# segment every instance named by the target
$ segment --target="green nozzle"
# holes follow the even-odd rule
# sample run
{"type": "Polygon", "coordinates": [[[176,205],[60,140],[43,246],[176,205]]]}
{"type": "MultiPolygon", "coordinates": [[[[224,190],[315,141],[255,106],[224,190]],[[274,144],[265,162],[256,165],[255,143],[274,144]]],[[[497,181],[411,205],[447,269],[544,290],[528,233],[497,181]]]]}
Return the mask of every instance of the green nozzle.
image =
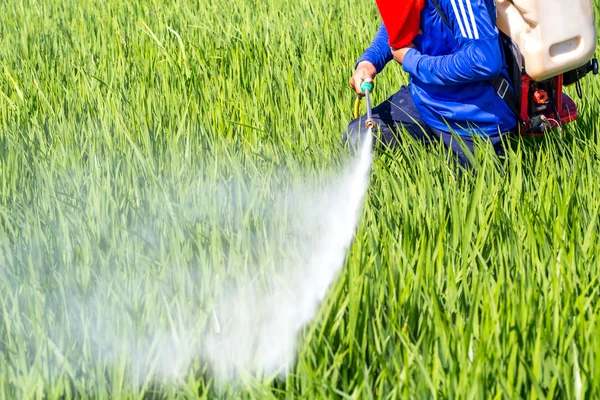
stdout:
{"type": "Polygon", "coordinates": [[[374,86],[372,82],[367,82],[363,81],[361,85],[361,91],[364,93],[368,92],[372,92],[374,86]]]}

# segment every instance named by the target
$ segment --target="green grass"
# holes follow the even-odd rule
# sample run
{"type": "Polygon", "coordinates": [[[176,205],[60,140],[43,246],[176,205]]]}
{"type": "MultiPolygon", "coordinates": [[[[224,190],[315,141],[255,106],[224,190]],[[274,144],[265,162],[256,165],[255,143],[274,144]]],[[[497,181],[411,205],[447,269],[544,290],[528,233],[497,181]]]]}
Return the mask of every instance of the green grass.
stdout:
{"type": "MultiPolygon", "coordinates": [[[[285,214],[262,220],[272,207],[272,192],[342,170],[349,158],[339,139],[350,117],[353,97],[346,84],[354,63],[379,25],[373,2],[319,0],[246,2],[176,0],[160,2],[26,0],[0,4],[0,398],[267,398],[600,398],[600,153],[598,80],[586,80],[585,101],[580,103],[581,118],[561,135],[555,132],[540,140],[516,140],[506,161],[500,161],[486,148],[477,154],[478,173],[459,181],[439,149],[426,149],[409,142],[395,152],[379,151],[357,234],[343,270],[315,319],[302,333],[297,363],[285,380],[265,378],[240,387],[220,388],[199,359],[179,381],[153,378],[160,366],[152,362],[161,340],[148,333],[186,329],[200,336],[211,328],[210,307],[222,290],[214,282],[242,280],[254,260],[272,260],[277,252],[259,234],[285,228],[285,214]],[[121,347],[127,347],[138,359],[121,356],[121,347]],[[150,369],[136,370],[139,361],[149,360],[150,369]]],[[[407,79],[396,65],[379,78],[375,101],[381,101],[407,79]]],[[[263,265],[265,274],[276,264],[263,265]]]]}

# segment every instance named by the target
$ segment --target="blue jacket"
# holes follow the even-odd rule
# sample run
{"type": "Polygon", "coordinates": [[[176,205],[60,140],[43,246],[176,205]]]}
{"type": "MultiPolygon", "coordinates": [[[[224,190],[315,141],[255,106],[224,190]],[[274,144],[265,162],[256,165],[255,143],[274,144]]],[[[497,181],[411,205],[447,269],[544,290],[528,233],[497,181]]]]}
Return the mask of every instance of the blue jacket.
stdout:
{"type": "MultiPolygon", "coordinates": [[[[514,128],[517,124],[516,118],[504,101],[497,94],[490,80],[501,74],[508,79],[507,68],[496,23],[496,12],[494,0],[439,0],[439,6],[447,17],[450,27],[446,24],[432,3],[428,1],[421,14],[421,29],[423,33],[414,40],[415,48],[408,51],[404,58],[403,67],[410,77],[410,91],[416,106],[423,120],[430,126],[447,132],[452,130],[462,135],[471,135],[475,134],[492,136],[514,128]]],[[[383,25],[377,33],[371,45],[359,60],[372,62],[379,73],[393,59],[386,30],[383,25]]]]}

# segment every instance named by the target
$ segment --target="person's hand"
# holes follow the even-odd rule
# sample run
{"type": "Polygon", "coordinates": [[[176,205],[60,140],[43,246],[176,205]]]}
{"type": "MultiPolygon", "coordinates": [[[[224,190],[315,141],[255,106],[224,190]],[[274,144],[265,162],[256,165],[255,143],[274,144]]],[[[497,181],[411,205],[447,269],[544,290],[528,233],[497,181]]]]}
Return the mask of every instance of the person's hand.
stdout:
{"type": "Polygon", "coordinates": [[[354,73],[350,79],[349,84],[355,91],[358,95],[363,96],[364,94],[361,88],[362,82],[372,82],[375,77],[377,73],[375,66],[371,63],[367,61],[363,61],[358,64],[354,73]]]}
{"type": "Polygon", "coordinates": [[[405,56],[408,51],[409,50],[415,47],[413,43],[412,43],[407,46],[403,48],[397,49],[392,48],[392,53],[393,57],[398,63],[402,64],[405,56]]]}

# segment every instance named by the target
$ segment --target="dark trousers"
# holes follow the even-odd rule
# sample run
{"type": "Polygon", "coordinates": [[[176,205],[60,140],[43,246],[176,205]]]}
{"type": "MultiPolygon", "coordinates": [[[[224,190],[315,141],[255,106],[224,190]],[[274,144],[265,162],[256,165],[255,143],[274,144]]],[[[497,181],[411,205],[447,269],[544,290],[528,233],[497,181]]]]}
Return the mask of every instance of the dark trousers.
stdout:
{"type": "MultiPolygon", "coordinates": [[[[427,145],[441,143],[456,157],[456,161],[465,168],[471,167],[465,150],[473,154],[474,150],[474,138],[470,136],[461,136],[460,138],[464,144],[461,146],[460,141],[450,133],[428,126],[421,118],[416,108],[411,95],[407,86],[403,86],[398,92],[394,94],[387,100],[373,108],[372,112],[376,127],[373,132],[380,144],[391,147],[398,145],[400,139],[399,130],[403,128],[415,139],[427,145]]],[[[365,115],[352,121],[343,136],[344,142],[356,149],[360,140],[360,135],[364,135],[367,131],[364,126],[365,115]]],[[[496,153],[500,156],[504,156],[504,146],[505,136],[513,132],[486,137],[493,146],[496,153]]]]}

